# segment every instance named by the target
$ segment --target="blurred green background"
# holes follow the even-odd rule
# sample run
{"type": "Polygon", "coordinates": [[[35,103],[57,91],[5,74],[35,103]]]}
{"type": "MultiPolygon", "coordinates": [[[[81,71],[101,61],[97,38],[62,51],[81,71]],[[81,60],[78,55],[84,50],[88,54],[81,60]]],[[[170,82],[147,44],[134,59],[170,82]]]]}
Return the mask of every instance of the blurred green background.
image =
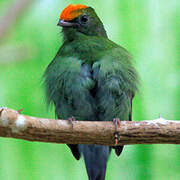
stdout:
{"type": "MultiPolygon", "coordinates": [[[[161,114],[164,118],[177,121],[180,117],[180,0],[113,0],[80,1],[72,0],[34,0],[30,1],[20,0],[0,0],[0,106],[6,106],[17,110],[24,107],[24,114],[41,117],[54,118],[54,110],[48,110],[45,102],[44,91],[41,78],[46,67],[54,57],[62,42],[61,30],[56,25],[61,11],[70,3],[82,3],[94,7],[97,13],[102,20],[104,24],[110,39],[126,48],[134,57],[137,69],[141,78],[141,83],[140,92],[136,97],[133,103],[133,120],[148,120],[157,118],[161,114]],[[22,6],[17,12],[15,11],[18,6],[22,6]]],[[[82,159],[79,162],[74,159],[68,148],[64,145],[46,143],[30,142],[12,139],[0,138],[0,180],[72,180],[87,179],[85,168],[82,159]]],[[[180,180],[180,150],[178,145],[132,145],[126,147],[120,158],[115,157],[114,153],[112,153],[108,163],[107,174],[107,180],[121,179],[122,180],[180,180]]]]}

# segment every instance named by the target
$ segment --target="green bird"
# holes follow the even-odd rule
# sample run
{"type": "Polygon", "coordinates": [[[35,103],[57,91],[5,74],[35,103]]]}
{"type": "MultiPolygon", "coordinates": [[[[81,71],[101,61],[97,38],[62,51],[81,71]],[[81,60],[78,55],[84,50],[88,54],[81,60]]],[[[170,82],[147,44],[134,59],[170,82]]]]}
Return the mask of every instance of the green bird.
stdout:
{"type": "MultiPolygon", "coordinates": [[[[117,126],[119,118],[121,120],[132,120],[132,100],[137,90],[138,82],[138,76],[132,64],[131,57],[127,50],[108,39],[106,32],[104,28],[103,24],[95,12],[93,8],[83,5],[74,5],[70,4],[61,13],[58,25],[62,27],[63,43],[52,62],[48,66],[44,74],[45,80],[46,94],[50,103],[52,101],[55,107],[55,112],[58,118],[65,119],[73,117],[78,120],[95,121],[114,121],[117,126]]],[[[123,146],[112,146],[114,147],[99,145],[76,145],[68,144],[74,157],[75,157],[78,161],[83,154],[89,179],[90,180],[104,180],[108,158],[112,149],[114,149],[117,156],[121,154],[123,146]]]]}

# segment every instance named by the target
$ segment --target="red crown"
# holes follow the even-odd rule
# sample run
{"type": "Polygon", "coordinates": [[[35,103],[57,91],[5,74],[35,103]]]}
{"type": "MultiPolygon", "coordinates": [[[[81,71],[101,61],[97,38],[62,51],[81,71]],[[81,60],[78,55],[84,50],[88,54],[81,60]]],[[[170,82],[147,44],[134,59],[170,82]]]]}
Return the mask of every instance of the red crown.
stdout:
{"type": "Polygon", "coordinates": [[[62,12],[60,16],[61,21],[62,20],[69,21],[77,17],[83,13],[79,10],[81,10],[87,8],[87,6],[79,4],[75,5],[71,4],[67,6],[62,12]]]}

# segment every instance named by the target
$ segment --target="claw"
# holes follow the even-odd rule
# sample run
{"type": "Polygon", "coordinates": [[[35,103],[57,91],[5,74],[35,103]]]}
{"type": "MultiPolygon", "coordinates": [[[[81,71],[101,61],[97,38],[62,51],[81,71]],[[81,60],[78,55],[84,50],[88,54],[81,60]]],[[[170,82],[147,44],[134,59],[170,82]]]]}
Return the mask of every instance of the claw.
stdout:
{"type": "Polygon", "coordinates": [[[120,125],[120,119],[119,118],[115,118],[113,119],[113,123],[115,126],[115,134],[114,132],[115,145],[117,145],[119,140],[120,140],[120,134],[121,133],[117,132],[117,126],[120,125]]]}
{"type": "Polygon", "coordinates": [[[115,145],[119,144],[118,143],[118,139],[115,139],[115,145]]]}
{"type": "Polygon", "coordinates": [[[115,118],[113,119],[113,123],[115,126],[115,131],[117,131],[117,125],[120,125],[120,119],[119,118],[115,118]]]}
{"type": "Polygon", "coordinates": [[[72,116],[73,117],[68,118],[69,121],[72,125],[73,128],[73,122],[77,120],[72,116]]]}
{"type": "Polygon", "coordinates": [[[115,145],[117,145],[119,140],[120,140],[120,136],[119,132],[116,132],[114,133],[115,145]]]}
{"type": "Polygon", "coordinates": [[[71,123],[76,120],[73,116],[70,118],[68,118],[68,119],[71,123]]]}

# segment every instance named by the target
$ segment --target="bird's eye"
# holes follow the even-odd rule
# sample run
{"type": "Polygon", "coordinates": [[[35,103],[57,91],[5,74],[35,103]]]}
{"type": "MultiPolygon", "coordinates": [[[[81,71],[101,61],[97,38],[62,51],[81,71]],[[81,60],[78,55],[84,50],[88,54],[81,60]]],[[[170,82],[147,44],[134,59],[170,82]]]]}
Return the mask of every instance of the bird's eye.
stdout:
{"type": "Polygon", "coordinates": [[[88,17],[85,15],[84,14],[81,18],[81,22],[84,23],[86,23],[88,21],[88,17]]]}

